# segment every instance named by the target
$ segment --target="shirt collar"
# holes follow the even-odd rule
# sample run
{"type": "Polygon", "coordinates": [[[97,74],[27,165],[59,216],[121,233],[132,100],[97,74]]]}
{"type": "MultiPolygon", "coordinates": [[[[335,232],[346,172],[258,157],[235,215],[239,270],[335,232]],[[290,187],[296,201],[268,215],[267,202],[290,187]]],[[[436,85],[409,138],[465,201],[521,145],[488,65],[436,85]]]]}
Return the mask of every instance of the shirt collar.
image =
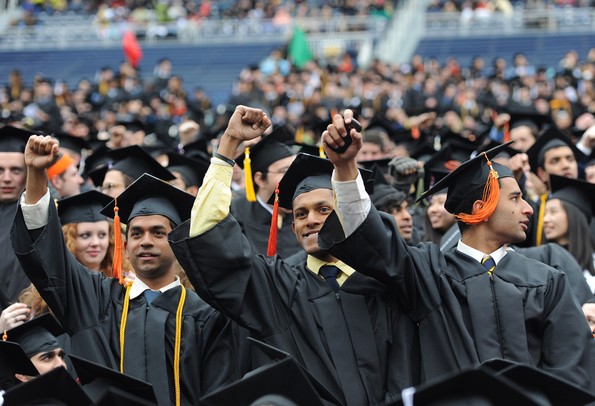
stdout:
{"type": "MultiPolygon", "coordinates": [[[[134,299],[142,294],[146,290],[152,290],[148,286],[137,277],[133,282],[130,292],[130,299],[134,299]]],[[[179,278],[176,274],[175,281],[159,289],[158,290],[162,293],[170,289],[177,287],[182,284],[181,283],[179,278]]]]}
{"type": "Polygon", "coordinates": [[[273,213],[273,209],[257,195],[256,196],[257,202],[271,214],[273,213]]]}
{"type": "Polygon", "coordinates": [[[306,264],[309,270],[318,275],[321,267],[325,265],[333,265],[340,269],[342,273],[346,274],[347,276],[351,276],[355,271],[355,270],[343,262],[339,261],[332,263],[328,263],[312,256],[308,255],[306,264]]]}
{"type": "Polygon", "coordinates": [[[458,251],[459,251],[473,258],[481,263],[482,259],[488,254],[494,261],[496,266],[502,258],[506,255],[507,251],[506,246],[502,246],[495,251],[487,254],[473,248],[463,243],[461,238],[458,243],[457,247],[458,251]]]}

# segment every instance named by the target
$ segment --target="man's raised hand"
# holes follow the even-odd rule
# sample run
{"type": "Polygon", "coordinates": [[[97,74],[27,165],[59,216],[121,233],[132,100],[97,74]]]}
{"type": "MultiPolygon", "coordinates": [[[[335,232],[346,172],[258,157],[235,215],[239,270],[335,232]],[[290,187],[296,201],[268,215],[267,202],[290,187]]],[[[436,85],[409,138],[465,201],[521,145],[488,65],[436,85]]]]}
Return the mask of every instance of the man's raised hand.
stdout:
{"type": "Polygon", "coordinates": [[[271,121],[263,110],[239,105],[236,108],[232,116],[229,121],[227,129],[225,133],[228,137],[240,142],[251,140],[262,135],[271,124],[271,121]]]}
{"type": "Polygon", "coordinates": [[[47,169],[57,161],[59,157],[59,142],[55,139],[49,136],[36,135],[32,135],[29,139],[25,149],[25,162],[28,168],[36,169],[40,170],[47,169]]]}

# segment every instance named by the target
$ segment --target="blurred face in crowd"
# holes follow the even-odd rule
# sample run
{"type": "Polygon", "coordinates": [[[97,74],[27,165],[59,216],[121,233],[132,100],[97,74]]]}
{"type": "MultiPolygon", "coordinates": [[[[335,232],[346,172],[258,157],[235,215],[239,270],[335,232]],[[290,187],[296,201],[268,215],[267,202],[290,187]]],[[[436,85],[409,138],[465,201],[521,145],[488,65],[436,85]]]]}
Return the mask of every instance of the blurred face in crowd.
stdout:
{"type": "Polygon", "coordinates": [[[582,305],[582,309],[591,330],[591,331],[595,331],[595,303],[586,303],[582,305]]]}
{"type": "Polygon", "coordinates": [[[526,126],[520,126],[510,130],[510,139],[514,141],[513,148],[517,150],[522,152],[526,152],[535,142],[535,138],[532,132],[530,127],[526,126]]]}
{"type": "Polygon", "coordinates": [[[544,157],[543,168],[538,168],[538,174],[542,181],[549,182],[549,174],[552,174],[575,179],[578,178],[578,167],[576,159],[571,148],[566,146],[552,148],[544,153],[544,157]]]}
{"type": "MultiPolygon", "coordinates": [[[[40,375],[42,375],[51,371],[56,368],[61,367],[67,368],[64,360],[65,356],[64,350],[60,348],[57,348],[52,350],[36,354],[30,357],[31,361],[38,371],[40,375]]],[[[26,382],[34,378],[29,376],[19,374],[15,374],[16,378],[22,382],[26,382]]]]}
{"type": "Polygon", "coordinates": [[[26,180],[26,167],[24,159],[24,154],[17,152],[0,152],[0,202],[9,202],[16,201],[24,189],[26,180]]]}
{"type": "Polygon", "coordinates": [[[106,174],[103,181],[102,188],[102,192],[114,198],[124,191],[126,187],[124,175],[121,171],[117,170],[109,170],[106,174]]]}
{"type": "Polygon", "coordinates": [[[446,232],[455,222],[455,216],[447,211],[444,206],[447,197],[447,193],[437,193],[431,197],[430,204],[427,209],[427,213],[428,219],[432,228],[441,232],[446,232]]]}
{"type": "Polygon", "coordinates": [[[67,167],[63,173],[52,178],[52,183],[58,192],[60,197],[65,197],[72,196],[76,195],[80,193],[80,187],[84,181],[78,172],[77,168],[73,163],[67,167]]]}
{"type": "Polygon", "coordinates": [[[379,159],[384,158],[384,153],[382,150],[381,146],[375,143],[369,142],[363,142],[362,147],[358,153],[357,158],[358,161],[367,161],[379,159]]]}
{"type": "Polygon", "coordinates": [[[277,185],[294,160],[296,156],[288,156],[290,157],[283,158],[271,164],[267,169],[266,175],[261,172],[254,173],[254,181],[257,186],[258,184],[258,195],[265,203],[274,192],[277,185]]]}
{"type": "Polygon", "coordinates": [[[543,232],[548,241],[556,242],[562,245],[568,244],[568,219],[566,211],[559,199],[549,199],[546,204],[545,213],[543,221],[543,232]]]}
{"type": "Polygon", "coordinates": [[[398,227],[399,233],[406,241],[412,238],[413,231],[412,216],[410,212],[410,207],[408,201],[404,201],[397,206],[391,208],[390,211],[396,222],[398,227]]]}
{"type": "Polygon", "coordinates": [[[106,256],[109,244],[109,223],[106,221],[99,221],[97,222],[82,222],[77,224],[74,254],[78,261],[89,269],[95,271],[99,271],[101,263],[106,256]]]}

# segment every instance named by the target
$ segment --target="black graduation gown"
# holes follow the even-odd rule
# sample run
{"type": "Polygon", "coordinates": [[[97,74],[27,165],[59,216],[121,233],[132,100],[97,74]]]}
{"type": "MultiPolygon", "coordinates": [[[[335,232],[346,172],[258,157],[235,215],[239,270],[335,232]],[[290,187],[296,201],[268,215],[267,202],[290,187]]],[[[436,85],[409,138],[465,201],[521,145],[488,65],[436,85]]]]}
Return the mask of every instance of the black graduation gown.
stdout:
{"type": "Polygon", "coordinates": [[[347,238],[337,232],[338,219],[334,213],[328,218],[319,236],[319,245],[361,272],[374,277],[390,286],[403,308],[419,326],[422,380],[429,379],[494,358],[502,358],[535,366],[578,385],[593,390],[592,380],[595,360],[595,343],[578,303],[570,290],[564,273],[512,251],[501,260],[490,279],[481,263],[455,249],[443,255],[436,244],[427,243],[412,247],[408,246],[399,235],[395,224],[372,208],[366,219],[354,233],[347,238]]]}
{"type": "Polygon", "coordinates": [[[279,258],[255,255],[235,219],[230,215],[207,232],[188,239],[189,221],[176,228],[169,236],[174,252],[200,296],[210,304],[249,330],[257,338],[291,354],[343,404],[359,406],[384,402],[388,349],[393,340],[393,326],[397,324],[394,303],[385,287],[373,279],[354,272],[342,286],[339,296],[319,277],[305,267],[305,263],[291,267],[279,258]]]}
{"type": "Polygon", "coordinates": [[[7,202],[0,203],[0,230],[4,230],[0,234],[0,312],[11,304],[17,302],[19,293],[31,283],[23,271],[13,250],[10,243],[10,234],[6,232],[9,228],[18,206],[18,201],[6,203],[7,202]]]}
{"type": "MultiPolygon", "coordinates": [[[[71,338],[71,350],[73,354],[115,369],[119,369],[119,335],[125,291],[115,278],[107,278],[101,273],[89,271],[75,259],[65,246],[54,205],[50,205],[50,214],[47,226],[38,230],[28,231],[19,207],[11,233],[12,243],[23,268],[71,338]]],[[[180,363],[181,402],[185,405],[196,405],[201,397],[209,391],[238,378],[234,362],[234,345],[231,339],[231,323],[229,319],[209,306],[192,291],[187,290],[182,319],[182,335],[180,363]]],[[[168,405],[174,402],[173,360],[176,312],[182,288],[177,287],[164,292],[148,305],[143,295],[130,301],[125,334],[124,373],[152,384],[159,404],[168,405]]]]}
{"type": "MultiPolygon", "coordinates": [[[[264,208],[259,202],[248,202],[245,197],[240,196],[232,200],[231,207],[231,213],[236,219],[240,225],[242,231],[249,241],[254,252],[258,254],[266,255],[267,251],[271,221],[271,213],[264,208]]],[[[286,258],[303,250],[297,240],[291,226],[293,219],[291,215],[285,215],[283,219],[282,226],[278,231],[277,240],[277,255],[282,258],[286,258]]]]}

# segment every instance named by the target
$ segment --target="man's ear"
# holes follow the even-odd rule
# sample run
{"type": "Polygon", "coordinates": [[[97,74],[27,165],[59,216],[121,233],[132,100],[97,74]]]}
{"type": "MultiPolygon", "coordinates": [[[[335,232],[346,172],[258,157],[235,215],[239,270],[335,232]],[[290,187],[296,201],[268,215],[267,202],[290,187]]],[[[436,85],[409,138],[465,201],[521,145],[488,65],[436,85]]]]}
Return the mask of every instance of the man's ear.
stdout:
{"type": "Polygon", "coordinates": [[[254,183],[260,188],[262,188],[264,184],[263,176],[262,172],[259,171],[254,173],[253,174],[254,183]]]}
{"type": "Polygon", "coordinates": [[[61,186],[62,181],[60,177],[57,175],[50,178],[49,177],[49,181],[51,184],[55,189],[59,189],[61,186]]]}
{"type": "Polygon", "coordinates": [[[15,374],[16,379],[20,381],[21,382],[28,382],[32,378],[26,375],[19,374],[15,374]]]}
{"type": "Polygon", "coordinates": [[[485,203],[481,200],[477,200],[473,203],[471,215],[472,214],[477,213],[478,211],[482,209],[485,203]]]}

